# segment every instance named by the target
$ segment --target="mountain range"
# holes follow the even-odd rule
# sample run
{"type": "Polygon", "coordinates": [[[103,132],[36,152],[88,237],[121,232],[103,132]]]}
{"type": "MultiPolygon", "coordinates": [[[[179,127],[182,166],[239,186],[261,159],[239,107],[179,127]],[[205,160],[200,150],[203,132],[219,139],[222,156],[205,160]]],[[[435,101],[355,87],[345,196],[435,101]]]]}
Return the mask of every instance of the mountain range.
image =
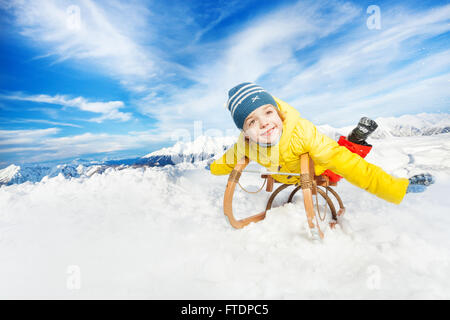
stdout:
{"type": "MultiPolygon", "coordinates": [[[[141,157],[136,158],[96,162],[77,159],[65,164],[48,164],[42,163],[19,166],[12,164],[5,168],[0,170],[0,186],[28,182],[39,182],[45,177],[54,177],[60,175],[67,178],[89,177],[96,173],[100,174],[109,168],[117,170],[128,167],[173,165],[183,162],[195,163],[221,155],[236,142],[237,137],[220,137],[200,136],[193,141],[184,142],[180,140],[171,147],[161,149],[141,157]]],[[[370,139],[383,139],[397,137],[420,136],[427,136],[450,133],[450,113],[433,114],[423,113],[414,115],[404,115],[399,117],[379,118],[375,119],[378,125],[377,130],[371,135],[370,139]]],[[[342,135],[346,135],[352,130],[354,126],[335,128],[329,125],[318,125],[318,130],[336,140],[342,135]]]]}

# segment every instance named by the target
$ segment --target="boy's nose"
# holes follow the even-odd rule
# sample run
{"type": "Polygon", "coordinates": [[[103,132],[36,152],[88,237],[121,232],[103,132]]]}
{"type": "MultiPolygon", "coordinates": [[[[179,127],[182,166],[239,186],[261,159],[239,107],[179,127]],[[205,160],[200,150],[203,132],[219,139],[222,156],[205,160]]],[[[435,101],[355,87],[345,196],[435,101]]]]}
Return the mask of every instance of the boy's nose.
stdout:
{"type": "Polygon", "coordinates": [[[263,129],[269,124],[269,122],[265,120],[263,120],[260,122],[261,124],[260,128],[263,129]]]}

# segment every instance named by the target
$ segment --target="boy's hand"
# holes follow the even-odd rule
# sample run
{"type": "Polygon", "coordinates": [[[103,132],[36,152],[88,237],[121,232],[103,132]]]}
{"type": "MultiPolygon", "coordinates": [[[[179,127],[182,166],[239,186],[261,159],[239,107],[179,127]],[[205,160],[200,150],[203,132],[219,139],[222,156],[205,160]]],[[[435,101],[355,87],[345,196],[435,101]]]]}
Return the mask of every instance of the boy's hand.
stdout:
{"type": "Polygon", "coordinates": [[[214,159],[212,158],[208,160],[206,166],[205,165],[204,169],[209,170],[210,170],[210,166],[214,161],[214,159]]]}
{"type": "Polygon", "coordinates": [[[435,182],[435,178],[430,174],[427,173],[425,174],[414,175],[413,177],[409,178],[409,184],[406,193],[418,193],[423,192],[427,189],[425,188],[435,182]]]}

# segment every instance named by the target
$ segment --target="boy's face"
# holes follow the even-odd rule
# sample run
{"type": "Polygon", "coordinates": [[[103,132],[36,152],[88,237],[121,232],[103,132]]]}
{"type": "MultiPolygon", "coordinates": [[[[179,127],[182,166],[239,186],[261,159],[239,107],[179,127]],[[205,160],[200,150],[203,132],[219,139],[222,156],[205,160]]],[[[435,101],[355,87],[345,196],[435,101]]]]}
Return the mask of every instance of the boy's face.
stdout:
{"type": "Polygon", "coordinates": [[[256,109],[251,113],[247,117],[244,123],[243,129],[244,131],[244,135],[250,139],[255,142],[270,144],[278,140],[282,130],[282,121],[273,105],[268,104],[260,107],[256,109]]]}

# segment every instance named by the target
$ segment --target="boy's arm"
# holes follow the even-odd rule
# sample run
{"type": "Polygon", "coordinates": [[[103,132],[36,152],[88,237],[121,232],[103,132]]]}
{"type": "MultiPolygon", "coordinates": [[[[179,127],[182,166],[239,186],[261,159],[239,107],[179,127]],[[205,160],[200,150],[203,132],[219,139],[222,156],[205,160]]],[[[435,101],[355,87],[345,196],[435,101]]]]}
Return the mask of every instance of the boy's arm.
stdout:
{"type": "Polygon", "coordinates": [[[293,137],[292,147],[298,151],[303,152],[309,152],[314,162],[342,176],[351,183],[385,200],[398,204],[401,202],[406,192],[409,181],[404,178],[397,178],[390,175],[377,166],[368,162],[358,155],[339,145],[336,141],[321,133],[317,129],[309,120],[301,119],[293,133],[297,137],[293,137]]]}
{"type": "Polygon", "coordinates": [[[225,175],[230,174],[233,169],[237,163],[237,143],[236,143],[231,147],[229,148],[221,158],[217,159],[213,162],[211,163],[210,168],[211,173],[215,175],[225,175]]]}

